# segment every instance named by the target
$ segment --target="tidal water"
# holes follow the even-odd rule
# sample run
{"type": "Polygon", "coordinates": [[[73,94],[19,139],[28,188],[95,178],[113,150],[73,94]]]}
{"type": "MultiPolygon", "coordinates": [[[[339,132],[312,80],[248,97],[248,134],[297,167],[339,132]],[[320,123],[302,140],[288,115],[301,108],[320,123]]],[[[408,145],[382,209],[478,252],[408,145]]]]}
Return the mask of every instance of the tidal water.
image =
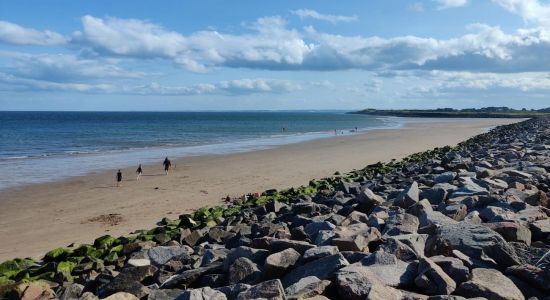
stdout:
{"type": "Polygon", "coordinates": [[[398,118],[347,114],[343,112],[0,112],[0,185],[0,189],[28,184],[49,182],[98,171],[116,169],[161,161],[166,155],[172,158],[191,156],[243,152],[269,148],[281,145],[334,136],[336,132],[347,135],[378,128],[395,128],[401,126],[402,120],[398,118]]]}

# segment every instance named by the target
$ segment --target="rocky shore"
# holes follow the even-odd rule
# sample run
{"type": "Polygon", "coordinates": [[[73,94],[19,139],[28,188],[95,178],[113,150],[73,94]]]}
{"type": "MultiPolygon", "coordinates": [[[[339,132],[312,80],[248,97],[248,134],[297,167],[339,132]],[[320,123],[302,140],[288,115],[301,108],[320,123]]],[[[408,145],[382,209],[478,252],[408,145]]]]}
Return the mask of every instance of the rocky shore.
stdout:
{"type": "Polygon", "coordinates": [[[9,299],[242,299],[530,299],[550,299],[550,211],[548,203],[550,178],[550,117],[540,117],[512,125],[500,126],[485,134],[479,135],[454,147],[439,148],[410,156],[403,160],[377,164],[343,175],[338,174],[302,187],[282,191],[268,190],[260,196],[237,202],[230,206],[201,209],[192,214],[181,215],[177,220],[163,219],[156,228],[137,232],[127,237],[102,236],[91,245],[74,245],[49,251],[39,263],[25,258],[0,263],[0,296],[9,299]]]}

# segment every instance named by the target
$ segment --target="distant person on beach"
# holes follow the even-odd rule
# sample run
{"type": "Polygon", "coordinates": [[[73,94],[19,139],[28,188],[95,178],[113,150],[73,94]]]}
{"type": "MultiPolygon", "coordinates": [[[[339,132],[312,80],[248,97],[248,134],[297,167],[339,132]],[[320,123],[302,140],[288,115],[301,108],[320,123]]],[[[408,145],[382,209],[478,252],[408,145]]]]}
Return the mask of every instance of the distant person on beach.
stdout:
{"type": "Polygon", "coordinates": [[[136,180],[140,180],[142,173],[142,167],[140,163],[136,171],[137,175],[137,176],[136,180]]]}
{"type": "Polygon", "coordinates": [[[171,167],[171,161],[166,157],[163,163],[164,167],[165,175],[168,175],[168,172],[171,167]]]}
{"type": "Polygon", "coordinates": [[[121,186],[122,178],[123,178],[121,170],[119,169],[116,175],[116,182],[117,180],[116,186],[119,187],[121,186]]]}

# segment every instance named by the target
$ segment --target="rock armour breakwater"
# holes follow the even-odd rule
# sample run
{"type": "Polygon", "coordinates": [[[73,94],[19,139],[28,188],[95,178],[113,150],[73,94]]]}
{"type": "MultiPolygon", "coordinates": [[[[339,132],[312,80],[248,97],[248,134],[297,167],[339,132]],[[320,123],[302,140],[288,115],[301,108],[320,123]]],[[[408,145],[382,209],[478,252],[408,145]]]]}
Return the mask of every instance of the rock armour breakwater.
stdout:
{"type": "Polygon", "coordinates": [[[457,299],[477,297],[492,299],[543,299],[550,294],[550,213],[548,206],[550,173],[550,118],[542,117],[515,124],[497,127],[488,133],[479,135],[454,147],[439,148],[410,156],[403,160],[376,164],[357,171],[312,182],[307,186],[281,191],[269,190],[260,195],[227,207],[204,208],[175,220],[163,219],[156,228],[125,237],[100,236],[93,244],[53,249],[39,263],[28,259],[16,259],[0,264],[0,294],[7,298],[40,299],[58,298],[63,299],[419,299],[457,299]]]}

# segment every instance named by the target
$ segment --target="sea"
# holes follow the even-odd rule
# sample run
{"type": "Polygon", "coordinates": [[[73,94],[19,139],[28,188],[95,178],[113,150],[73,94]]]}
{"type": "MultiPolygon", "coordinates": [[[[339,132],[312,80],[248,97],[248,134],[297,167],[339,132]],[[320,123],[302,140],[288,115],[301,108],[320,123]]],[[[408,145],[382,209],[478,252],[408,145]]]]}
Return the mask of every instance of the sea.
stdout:
{"type": "Polygon", "coordinates": [[[30,184],[51,182],[100,171],[111,170],[144,164],[159,163],[166,157],[175,158],[204,155],[237,153],[271,148],[283,145],[331,137],[337,135],[350,135],[374,129],[397,128],[404,124],[401,118],[350,114],[340,111],[298,111],[282,112],[256,111],[252,112],[0,112],[0,190],[30,184]]]}

